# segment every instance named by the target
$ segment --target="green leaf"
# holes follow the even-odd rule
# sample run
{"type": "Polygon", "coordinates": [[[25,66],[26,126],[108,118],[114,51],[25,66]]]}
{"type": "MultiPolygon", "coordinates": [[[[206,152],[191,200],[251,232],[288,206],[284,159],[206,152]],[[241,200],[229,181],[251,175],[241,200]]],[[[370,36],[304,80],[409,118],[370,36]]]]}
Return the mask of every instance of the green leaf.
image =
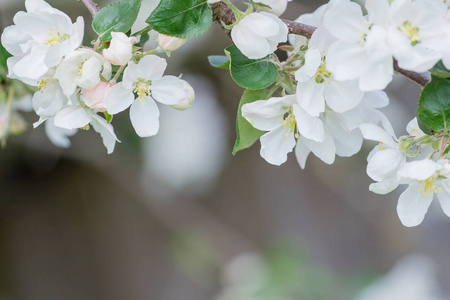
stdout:
{"type": "Polygon", "coordinates": [[[181,38],[187,38],[197,36],[202,34],[208,30],[212,21],[212,11],[206,0],[162,0],[158,6],[149,17],[146,22],[152,26],[158,32],[169,36],[173,36],[181,38]]]}
{"type": "Polygon", "coordinates": [[[101,42],[106,42],[112,40],[111,32],[122,32],[126,33],[130,30],[137,18],[141,4],[141,0],[123,0],[112,4],[105,7],[98,12],[94,18],[92,26],[95,31],[99,34],[99,38],[101,42]]]}
{"type": "Polygon", "coordinates": [[[253,145],[265,132],[259,130],[255,128],[243,117],[242,118],[241,109],[244,104],[253,102],[259,100],[264,100],[268,99],[270,95],[270,91],[265,89],[260,90],[248,90],[244,91],[239,104],[236,123],[236,132],[237,136],[236,140],[232,154],[235,155],[239,151],[247,148],[253,145]]]}
{"type": "Polygon", "coordinates": [[[112,123],[111,122],[113,118],[114,117],[105,111],[106,112],[103,112],[106,120],[108,123],[112,123]]]}
{"type": "Polygon", "coordinates": [[[430,70],[431,74],[441,78],[450,78],[450,70],[446,69],[442,61],[440,61],[430,70]]]}
{"type": "Polygon", "coordinates": [[[436,76],[432,76],[431,82],[426,85],[421,94],[419,102],[419,106],[417,116],[420,121],[422,121],[425,126],[432,130],[437,131],[446,130],[450,129],[450,81],[440,78],[436,76]]]}
{"type": "Polygon", "coordinates": [[[227,56],[221,55],[210,55],[212,56],[208,56],[208,60],[211,66],[221,69],[229,69],[230,62],[227,56]]]}
{"type": "Polygon", "coordinates": [[[232,77],[237,84],[248,89],[256,90],[265,88],[274,83],[278,75],[277,67],[268,59],[269,55],[265,58],[256,60],[247,58],[244,54],[242,54],[236,46],[232,45],[225,49],[225,53],[230,61],[230,72],[232,77]]]}

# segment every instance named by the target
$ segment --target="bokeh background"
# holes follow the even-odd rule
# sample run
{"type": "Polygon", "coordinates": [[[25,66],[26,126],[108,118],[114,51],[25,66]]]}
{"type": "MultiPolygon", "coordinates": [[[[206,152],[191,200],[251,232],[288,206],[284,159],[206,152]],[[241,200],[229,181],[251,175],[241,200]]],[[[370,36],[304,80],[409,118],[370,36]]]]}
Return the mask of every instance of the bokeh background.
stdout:
{"type": "MultiPolygon", "coordinates": [[[[287,163],[279,167],[268,164],[259,155],[259,143],[233,157],[231,153],[235,137],[236,110],[243,90],[232,81],[227,71],[209,67],[207,55],[221,55],[231,41],[216,23],[206,34],[189,40],[183,48],[172,53],[166,74],[182,75],[196,90],[196,103],[185,113],[161,106],[161,129],[156,137],[141,139],[135,134],[126,113],[116,116],[113,123],[120,141],[113,154],[107,155],[100,138],[94,131],[83,131],[71,138],[72,144],[68,149],[55,148],[46,137],[43,126],[33,130],[31,124],[38,119],[33,113],[24,114],[29,122],[28,131],[21,136],[9,138],[6,148],[0,150],[0,300],[141,300],[289,300],[417,300],[450,299],[450,220],[445,217],[437,203],[433,203],[423,224],[415,228],[403,228],[396,214],[396,202],[402,189],[385,196],[376,195],[368,191],[370,180],[365,172],[367,154],[375,144],[367,142],[359,154],[351,158],[337,158],[333,166],[326,165],[312,155],[308,159],[306,170],[301,170],[291,153],[287,163]]],[[[414,117],[420,88],[399,76],[387,89],[392,104],[382,111],[390,117],[398,135],[404,134],[407,122],[414,117]]],[[[75,0],[48,0],[51,5],[67,13],[73,19],[83,14],[86,24],[85,46],[96,38],[90,25],[92,19],[83,5],[75,0]]],[[[0,0],[0,30],[11,24],[14,13],[25,8],[22,0],[0,0]]],[[[316,0],[295,0],[282,17],[293,20],[303,13],[311,12],[324,2],[316,0]]],[[[143,9],[135,28],[141,29],[158,0],[143,0],[143,9]]],[[[97,1],[103,7],[109,1],[97,1]]]]}

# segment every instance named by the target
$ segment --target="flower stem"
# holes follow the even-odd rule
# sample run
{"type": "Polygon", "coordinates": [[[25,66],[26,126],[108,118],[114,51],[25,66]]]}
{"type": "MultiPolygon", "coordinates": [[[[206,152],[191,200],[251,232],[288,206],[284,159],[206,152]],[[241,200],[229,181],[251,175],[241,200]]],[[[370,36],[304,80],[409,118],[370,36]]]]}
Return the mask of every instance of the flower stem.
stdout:
{"type": "Polygon", "coordinates": [[[81,2],[86,6],[90,13],[91,13],[92,17],[96,17],[95,16],[100,9],[99,9],[98,5],[91,0],[76,0],[80,2],[81,2]]]}

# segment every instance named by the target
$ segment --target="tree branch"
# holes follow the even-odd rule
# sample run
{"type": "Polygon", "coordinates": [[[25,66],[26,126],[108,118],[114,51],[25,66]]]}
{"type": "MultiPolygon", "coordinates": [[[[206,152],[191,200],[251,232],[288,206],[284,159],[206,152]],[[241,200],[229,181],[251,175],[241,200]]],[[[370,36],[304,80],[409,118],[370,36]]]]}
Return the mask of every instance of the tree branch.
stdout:
{"type": "Polygon", "coordinates": [[[95,16],[100,9],[96,3],[95,3],[91,0],[77,0],[78,2],[82,2],[87,8],[93,17],[95,17],[95,16]]]}
{"type": "MultiPolygon", "coordinates": [[[[210,5],[213,12],[213,20],[223,27],[222,22],[227,25],[231,25],[235,21],[235,17],[233,11],[222,1],[210,5]]],[[[315,31],[316,27],[311,26],[304,24],[282,19],[282,20],[288,27],[290,34],[295,34],[304,36],[310,38],[315,31]]],[[[405,70],[399,67],[397,61],[394,60],[394,70],[409,79],[423,87],[429,82],[428,78],[418,73],[411,71],[405,70]]],[[[230,31],[224,28],[229,36],[230,35],[230,31]]]]}

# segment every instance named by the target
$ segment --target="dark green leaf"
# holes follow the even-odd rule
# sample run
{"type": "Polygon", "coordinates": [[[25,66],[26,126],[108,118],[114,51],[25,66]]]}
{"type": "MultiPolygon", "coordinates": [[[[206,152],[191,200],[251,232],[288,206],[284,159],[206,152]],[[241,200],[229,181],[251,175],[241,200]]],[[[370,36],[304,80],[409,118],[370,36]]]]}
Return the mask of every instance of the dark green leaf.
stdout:
{"type": "Polygon", "coordinates": [[[210,55],[212,56],[208,56],[208,60],[211,66],[221,69],[229,69],[230,62],[228,58],[226,56],[222,55],[210,55]]]}
{"type": "Polygon", "coordinates": [[[235,155],[239,151],[247,148],[254,144],[260,137],[265,132],[254,128],[241,114],[241,108],[244,104],[253,102],[259,100],[264,100],[268,99],[270,95],[270,91],[264,89],[260,90],[248,90],[244,91],[239,104],[237,117],[236,124],[236,132],[237,136],[236,140],[232,154],[235,155]]]}
{"type": "Polygon", "coordinates": [[[441,78],[450,78],[450,70],[446,69],[442,61],[440,61],[430,70],[431,74],[441,78]]]}
{"type": "Polygon", "coordinates": [[[446,130],[450,129],[450,81],[440,78],[436,76],[432,76],[432,81],[426,85],[421,94],[419,102],[419,106],[417,116],[420,121],[422,121],[425,126],[432,130],[437,131],[446,130]]]}
{"type": "Polygon", "coordinates": [[[232,77],[237,84],[245,88],[256,90],[265,88],[274,83],[278,75],[277,67],[266,57],[266,58],[256,60],[250,59],[243,55],[235,45],[232,45],[225,49],[225,52],[230,61],[230,72],[232,77]]]}
{"type": "Polygon", "coordinates": [[[94,18],[92,26],[95,31],[99,34],[99,38],[101,42],[106,42],[112,40],[111,32],[123,32],[125,33],[129,31],[135,22],[138,15],[141,3],[141,0],[122,0],[122,1],[114,3],[105,7],[98,12],[94,18]]]}
{"type": "Polygon", "coordinates": [[[144,28],[132,34],[132,36],[136,36],[143,35],[147,33],[152,30],[152,26],[149,25],[144,28]]]}
{"type": "Polygon", "coordinates": [[[161,0],[160,4],[152,13],[146,21],[148,23],[158,32],[169,36],[173,36],[181,38],[187,38],[197,36],[202,34],[208,30],[212,21],[212,12],[206,0],[161,0]]]}

